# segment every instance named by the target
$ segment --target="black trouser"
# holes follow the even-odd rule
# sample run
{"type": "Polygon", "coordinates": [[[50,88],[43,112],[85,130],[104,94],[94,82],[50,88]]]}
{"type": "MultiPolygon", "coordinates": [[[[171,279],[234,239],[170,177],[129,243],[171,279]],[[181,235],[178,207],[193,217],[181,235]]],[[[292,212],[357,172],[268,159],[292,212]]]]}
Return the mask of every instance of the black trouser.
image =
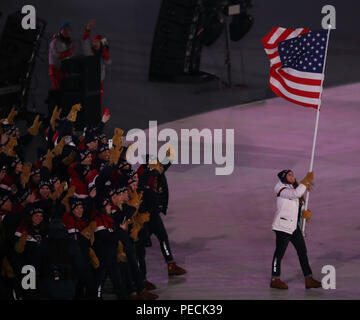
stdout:
{"type": "Polygon", "coordinates": [[[305,277],[311,276],[312,272],[311,268],[310,268],[308,259],[307,255],[307,251],[305,241],[299,226],[298,226],[296,230],[291,234],[279,231],[275,231],[276,235],[276,248],[273,259],[272,264],[272,278],[279,278],[281,271],[281,261],[284,255],[287,248],[289,242],[291,242],[294,246],[298,255],[302,271],[305,277]]]}
{"type": "Polygon", "coordinates": [[[148,224],[150,236],[152,235],[150,234],[155,234],[158,239],[160,243],[161,252],[162,252],[164,258],[167,263],[171,263],[174,262],[171,252],[170,246],[169,244],[168,235],[162,220],[159,214],[157,213],[153,213],[155,214],[151,214],[149,225],[148,224]]]}
{"type": "Polygon", "coordinates": [[[107,277],[109,277],[113,285],[113,287],[118,299],[122,300],[127,298],[127,294],[125,284],[118,264],[114,261],[109,265],[105,265],[100,262],[100,267],[96,270],[95,275],[95,279],[98,290],[98,298],[102,298],[102,288],[107,277]]]}
{"type": "Polygon", "coordinates": [[[113,235],[110,236],[108,235],[109,238],[104,241],[98,244],[96,240],[93,246],[95,253],[100,261],[100,266],[95,272],[95,278],[96,286],[98,289],[98,298],[101,298],[102,294],[102,288],[107,276],[109,276],[114,288],[115,292],[117,295],[118,299],[126,299],[127,295],[125,282],[118,263],[116,259],[116,251],[117,249],[115,245],[113,235]]]}
{"type": "Polygon", "coordinates": [[[131,238],[129,236],[128,232],[120,228],[116,233],[117,238],[122,241],[124,252],[126,253],[128,269],[132,279],[134,281],[137,293],[141,294],[144,289],[144,286],[142,274],[139,268],[138,260],[136,254],[135,245],[131,238]]]}
{"type": "Polygon", "coordinates": [[[139,265],[140,272],[143,280],[146,280],[147,271],[145,258],[146,254],[146,249],[145,245],[147,240],[149,236],[148,234],[148,230],[147,223],[145,223],[143,227],[139,232],[138,237],[138,241],[135,242],[136,253],[139,265]]]}
{"type": "Polygon", "coordinates": [[[76,289],[75,299],[96,299],[97,295],[97,289],[95,279],[96,274],[94,269],[92,268],[89,255],[89,246],[81,246],[81,267],[78,278],[76,289]]]}

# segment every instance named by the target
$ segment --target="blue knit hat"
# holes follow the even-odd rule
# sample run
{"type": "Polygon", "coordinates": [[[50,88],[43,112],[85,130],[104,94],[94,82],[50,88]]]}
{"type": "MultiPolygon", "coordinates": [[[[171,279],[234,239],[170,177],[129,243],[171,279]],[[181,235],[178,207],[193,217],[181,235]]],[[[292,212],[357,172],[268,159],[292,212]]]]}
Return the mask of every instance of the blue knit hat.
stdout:
{"type": "Polygon", "coordinates": [[[71,24],[68,22],[63,23],[60,27],[59,30],[60,31],[67,27],[71,29],[71,24]]]}

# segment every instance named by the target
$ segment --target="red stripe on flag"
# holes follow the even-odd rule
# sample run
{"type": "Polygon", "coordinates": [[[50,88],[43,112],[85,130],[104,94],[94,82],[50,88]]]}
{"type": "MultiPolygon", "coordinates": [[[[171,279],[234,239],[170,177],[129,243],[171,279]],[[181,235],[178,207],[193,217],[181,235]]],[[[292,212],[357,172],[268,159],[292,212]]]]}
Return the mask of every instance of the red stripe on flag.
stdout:
{"type": "Polygon", "coordinates": [[[277,38],[276,43],[277,44],[282,41],[287,40],[287,39],[294,30],[295,32],[295,29],[285,29],[287,30],[283,32],[280,36],[280,37],[277,38]]]}
{"type": "Polygon", "coordinates": [[[279,28],[280,27],[274,27],[267,35],[262,38],[262,42],[264,47],[269,44],[268,43],[268,42],[272,36],[279,28]]]}
{"type": "Polygon", "coordinates": [[[282,66],[281,62],[279,62],[275,64],[271,67],[270,71],[271,73],[271,70],[275,69],[273,70],[280,68],[282,66]]]}
{"type": "Polygon", "coordinates": [[[299,83],[300,84],[310,85],[317,86],[321,86],[321,80],[316,79],[302,78],[291,75],[283,70],[284,69],[279,69],[278,72],[281,76],[288,80],[299,83]]]}
{"type": "Polygon", "coordinates": [[[279,54],[277,50],[273,53],[272,54],[268,54],[269,59],[272,59],[278,56],[279,56],[279,54]]]}
{"type": "Polygon", "coordinates": [[[309,107],[317,109],[318,107],[317,105],[309,104],[298,101],[288,97],[281,92],[280,91],[279,89],[271,84],[270,83],[270,87],[275,94],[295,104],[301,105],[305,107],[309,107]]]}
{"type": "Polygon", "coordinates": [[[320,98],[319,97],[319,92],[304,91],[302,90],[293,88],[288,86],[284,80],[278,73],[274,72],[272,72],[271,75],[273,77],[280,82],[286,91],[299,96],[304,97],[316,99],[320,98]]]}

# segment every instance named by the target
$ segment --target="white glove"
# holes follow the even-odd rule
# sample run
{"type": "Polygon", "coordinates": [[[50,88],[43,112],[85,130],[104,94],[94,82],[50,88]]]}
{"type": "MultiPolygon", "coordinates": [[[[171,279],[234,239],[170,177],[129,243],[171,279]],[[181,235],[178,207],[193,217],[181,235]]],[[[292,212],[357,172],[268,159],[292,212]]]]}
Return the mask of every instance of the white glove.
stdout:
{"type": "Polygon", "coordinates": [[[108,46],[108,43],[106,38],[104,38],[100,40],[102,41],[101,42],[103,46],[108,46]]]}

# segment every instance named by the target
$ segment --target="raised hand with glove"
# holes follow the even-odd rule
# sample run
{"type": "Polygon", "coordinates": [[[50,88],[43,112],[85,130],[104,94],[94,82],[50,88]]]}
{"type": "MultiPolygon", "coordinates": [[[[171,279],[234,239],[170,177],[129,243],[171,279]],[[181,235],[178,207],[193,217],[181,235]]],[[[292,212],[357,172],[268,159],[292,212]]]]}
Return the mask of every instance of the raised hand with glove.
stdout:
{"type": "Polygon", "coordinates": [[[113,147],[114,145],[119,151],[122,146],[123,142],[123,136],[124,132],[123,130],[119,128],[115,128],[114,130],[114,134],[112,139],[113,143],[113,147]]]}
{"type": "Polygon", "coordinates": [[[52,161],[55,156],[51,150],[49,149],[48,149],[45,159],[43,163],[43,166],[49,169],[50,173],[52,169],[52,161]]]}
{"type": "Polygon", "coordinates": [[[115,165],[117,164],[121,154],[121,149],[120,151],[117,147],[113,146],[110,150],[110,164],[115,164],[115,165]]]}
{"type": "Polygon", "coordinates": [[[16,157],[17,154],[16,153],[14,150],[15,147],[18,146],[17,138],[15,137],[10,137],[10,138],[6,144],[7,145],[3,146],[1,151],[7,155],[8,156],[12,157],[16,157]]]}
{"type": "Polygon", "coordinates": [[[90,20],[90,21],[87,25],[86,29],[89,30],[90,30],[95,26],[96,20],[97,19],[94,19],[90,20]]]}
{"type": "Polygon", "coordinates": [[[70,212],[70,208],[69,199],[75,194],[76,188],[75,186],[71,186],[67,191],[67,193],[61,202],[65,207],[67,212],[70,212]]]}
{"type": "Polygon", "coordinates": [[[57,156],[61,155],[63,151],[63,149],[66,143],[65,142],[65,137],[63,137],[58,144],[57,144],[53,150],[54,154],[57,156]]]}
{"type": "Polygon", "coordinates": [[[307,190],[310,192],[313,185],[314,175],[314,173],[312,172],[308,172],[306,176],[302,179],[300,183],[306,186],[307,190]]]}
{"type": "Polygon", "coordinates": [[[68,120],[72,122],[76,122],[77,117],[77,113],[82,109],[81,104],[77,104],[73,105],[67,117],[68,120]]]}
{"type": "Polygon", "coordinates": [[[31,163],[25,163],[22,168],[22,172],[20,176],[20,182],[24,189],[26,185],[29,182],[31,171],[32,166],[31,163]]]}
{"type": "Polygon", "coordinates": [[[54,201],[60,198],[60,197],[63,193],[65,189],[66,183],[64,180],[59,186],[59,187],[55,189],[53,193],[50,194],[50,198],[54,201]]]}
{"type": "Polygon", "coordinates": [[[7,120],[9,124],[13,124],[14,122],[14,120],[16,116],[18,113],[19,112],[15,110],[15,106],[14,108],[13,106],[9,114],[8,115],[7,120]]]}
{"type": "Polygon", "coordinates": [[[62,108],[58,108],[58,106],[54,106],[56,107],[54,108],[50,122],[51,127],[54,132],[56,129],[57,124],[57,120],[61,119],[60,118],[61,112],[62,112],[62,108]]]}
{"type": "Polygon", "coordinates": [[[40,126],[42,123],[43,122],[39,120],[40,116],[38,115],[37,115],[34,120],[32,126],[28,129],[28,133],[32,135],[33,136],[39,135],[38,134],[40,126]]]}

